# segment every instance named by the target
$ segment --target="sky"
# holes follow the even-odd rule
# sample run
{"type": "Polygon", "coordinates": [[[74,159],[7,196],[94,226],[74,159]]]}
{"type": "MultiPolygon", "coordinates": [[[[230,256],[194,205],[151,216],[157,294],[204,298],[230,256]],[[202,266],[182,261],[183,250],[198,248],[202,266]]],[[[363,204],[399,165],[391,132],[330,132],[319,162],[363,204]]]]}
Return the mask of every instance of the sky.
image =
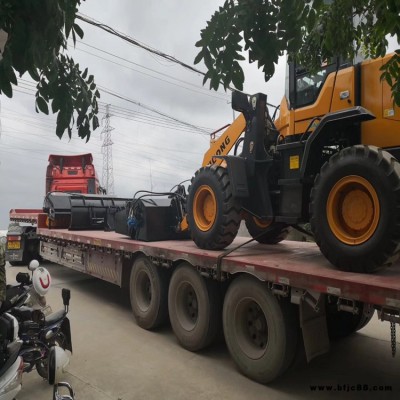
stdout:
{"type": "MultiPolygon", "coordinates": [[[[83,40],[78,40],[75,49],[69,45],[69,53],[82,68],[88,67],[100,90],[100,119],[103,125],[93,132],[88,143],[79,139],[75,131],[71,140],[66,136],[61,141],[55,134],[55,117],[36,113],[34,105],[34,84],[26,75],[21,78],[11,100],[0,94],[0,229],[7,229],[9,210],[13,208],[42,208],[45,192],[45,174],[49,154],[73,154],[92,153],[99,178],[102,180],[103,159],[102,146],[104,136],[106,106],[109,105],[112,143],[114,194],[121,197],[131,197],[139,190],[168,191],[175,185],[192,177],[201,164],[203,156],[209,147],[209,133],[231,122],[234,117],[230,102],[230,93],[210,91],[202,83],[203,77],[199,74],[187,71],[180,66],[155,56],[89,24],[77,20],[85,34],[83,40]],[[149,108],[193,126],[183,125],[149,111],[149,108]]],[[[198,51],[194,44],[200,39],[200,31],[223,0],[206,0],[195,2],[172,0],[148,0],[144,2],[128,0],[89,0],[81,2],[80,13],[107,25],[136,40],[191,65],[198,51]]],[[[265,83],[262,72],[258,71],[255,65],[243,64],[245,75],[244,91],[250,94],[260,92],[267,94],[269,103],[279,105],[284,92],[285,60],[282,56],[271,81],[265,83]]],[[[207,71],[200,63],[196,68],[207,71]]]]}
{"type": "MultiPolygon", "coordinates": [[[[208,85],[202,86],[203,77],[149,53],[82,21],[77,21],[84,31],[84,39],[78,41],[75,50],[71,45],[68,52],[82,68],[87,67],[94,76],[101,93],[100,104],[102,126],[93,132],[88,143],[78,138],[76,131],[70,141],[66,134],[61,141],[55,134],[55,117],[36,113],[34,106],[34,84],[27,75],[22,77],[12,99],[0,94],[0,183],[2,188],[0,196],[0,228],[5,229],[8,224],[8,213],[11,208],[41,208],[45,192],[45,174],[49,154],[73,154],[92,153],[99,178],[102,180],[103,157],[102,150],[105,108],[108,103],[110,108],[110,125],[114,128],[111,132],[115,196],[132,197],[137,190],[167,191],[182,181],[189,179],[201,165],[203,156],[209,145],[209,133],[233,121],[229,92],[208,90],[208,85]],[[150,112],[148,107],[201,129],[197,129],[169,121],[157,114],[150,112]],[[114,93],[129,100],[123,100],[104,91],[114,93]],[[141,107],[134,103],[144,104],[147,108],[141,107]]],[[[151,0],[144,2],[125,0],[88,0],[81,3],[80,13],[107,25],[151,47],[161,51],[191,65],[198,51],[194,44],[200,39],[200,30],[206,26],[206,22],[223,1],[205,0],[198,2],[151,0]]],[[[246,77],[244,91],[250,93],[263,92],[269,94],[268,101],[278,105],[283,94],[285,69],[283,59],[274,78],[266,85],[262,73],[253,66],[244,65],[246,77]]],[[[195,67],[206,72],[204,65],[200,64],[195,67]]]]}

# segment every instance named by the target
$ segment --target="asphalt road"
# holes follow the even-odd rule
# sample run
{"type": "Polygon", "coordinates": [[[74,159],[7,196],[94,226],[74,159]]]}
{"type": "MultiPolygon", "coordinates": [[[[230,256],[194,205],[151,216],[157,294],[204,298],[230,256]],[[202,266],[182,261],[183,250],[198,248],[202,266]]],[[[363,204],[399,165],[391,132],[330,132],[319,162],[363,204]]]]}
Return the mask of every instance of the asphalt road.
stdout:
{"type": "MultiPolygon", "coordinates": [[[[136,325],[127,300],[116,286],[54,264],[45,264],[52,276],[53,282],[47,301],[55,311],[62,307],[61,290],[64,286],[71,289],[70,317],[72,329],[73,354],[65,380],[73,384],[77,400],[189,399],[212,400],[266,399],[270,400],[303,399],[396,399],[400,398],[400,347],[398,356],[392,359],[388,322],[379,322],[376,317],[362,331],[338,342],[332,344],[330,353],[322,356],[307,364],[301,350],[293,367],[281,378],[268,386],[263,386],[248,379],[240,374],[231,360],[225,344],[221,343],[199,353],[192,353],[181,348],[174,337],[170,325],[156,332],[145,331],[136,325]]],[[[52,388],[33,371],[23,376],[23,388],[17,400],[44,400],[52,398],[52,388]]],[[[12,283],[17,272],[27,268],[7,266],[7,282],[12,283]]]]}

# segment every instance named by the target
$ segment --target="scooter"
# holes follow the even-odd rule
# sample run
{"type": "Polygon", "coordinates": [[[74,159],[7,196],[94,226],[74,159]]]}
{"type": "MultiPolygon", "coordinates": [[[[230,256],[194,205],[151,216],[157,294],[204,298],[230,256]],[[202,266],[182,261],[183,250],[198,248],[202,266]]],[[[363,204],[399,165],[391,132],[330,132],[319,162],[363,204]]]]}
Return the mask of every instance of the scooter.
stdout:
{"type": "Polygon", "coordinates": [[[0,308],[0,312],[6,312],[15,307],[27,306],[35,309],[39,309],[46,315],[50,314],[52,311],[50,306],[46,305],[46,297],[45,297],[51,286],[51,276],[47,269],[39,266],[39,262],[36,260],[32,260],[29,264],[28,268],[31,272],[31,276],[27,273],[19,272],[16,277],[17,285],[7,285],[6,290],[6,298],[0,308]]]}
{"type": "Polygon", "coordinates": [[[1,334],[0,347],[0,400],[10,400],[14,399],[21,389],[22,385],[23,362],[22,358],[19,354],[22,343],[18,337],[18,322],[15,317],[7,313],[5,313],[0,316],[0,330],[1,334]]]}
{"type": "Polygon", "coordinates": [[[20,353],[24,362],[24,372],[31,372],[35,366],[39,375],[45,379],[49,379],[48,374],[48,360],[51,348],[56,346],[61,349],[70,351],[72,354],[72,345],[70,323],[67,315],[69,308],[70,294],[70,290],[63,288],[62,294],[64,309],[58,311],[46,316],[40,311],[24,306],[10,309],[10,312],[16,317],[19,322],[20,336],[23,342],[20,353]]]}

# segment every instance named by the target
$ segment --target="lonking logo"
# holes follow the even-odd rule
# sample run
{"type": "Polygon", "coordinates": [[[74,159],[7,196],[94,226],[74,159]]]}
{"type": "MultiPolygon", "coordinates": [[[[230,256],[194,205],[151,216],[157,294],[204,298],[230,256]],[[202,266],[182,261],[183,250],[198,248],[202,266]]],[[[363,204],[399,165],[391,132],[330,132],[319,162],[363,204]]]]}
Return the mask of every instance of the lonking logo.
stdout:
{"type": "MultiPolygon", "coordinates": [[[[231,141],[229,136],[226,136],[224,140],[219,146],[220,147],[216,150],[216,154],[214,155],[218,156],[222,155],[226,149],[226,147],[230,144],[230,140],[231,141]]],[[[209,164],[213,164],[216,163],[217,159],[214,157],[213,156],[209,164]]]]}

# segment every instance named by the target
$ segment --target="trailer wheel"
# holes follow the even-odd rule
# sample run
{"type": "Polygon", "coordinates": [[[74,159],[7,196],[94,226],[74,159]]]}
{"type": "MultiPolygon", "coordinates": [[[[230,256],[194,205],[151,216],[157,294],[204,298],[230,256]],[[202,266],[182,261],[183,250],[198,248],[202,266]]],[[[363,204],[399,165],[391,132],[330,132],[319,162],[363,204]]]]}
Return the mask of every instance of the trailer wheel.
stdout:
{"type": "Polygon", "coordinates": [[[374,314],[374,310],[371,305],[360,302],[356,302],[356,306],[359,310],[359,314],[354,314],[344,311],[339,311],[337,308],[337,298],[332,298],[328,296],[326,304],[326,314],[328,334],[331,340],[336,340],[344,338],[352,334],[365,327],[371,320],[374,314]]]}
{"type": "Polygon", "coordinates": [[[11,266],[22,266],[27,264],[22,261],[8,261],[11,266]]]}
{"type": "Polygon", "coordinates": [[[188,222],[191,234],[193,240],[199,248],[215,250],[222,249],[231,244],[237,234],[241,220],[238,200],[232,195],[232,189],[228,174],[224,167],[208,166],[198,170],[192,179],[187,202],[188,210],[188,222]]]}
{"type": "Polygon", "coordinates": [[[172,276],[169,289],[168,302],[171,326],[178,340],[183,347],[191,351],[198,351],[208,346],[216,339],[218,332],[222,329],[221,324],[221,301],[218,283],[214,281],[206,280],[190,265],[186,263],[176,269],[172,276]]]}
{"type": "Polygon", "coordinates": [[[295,306],[285,299],[279,300],[271,293],[265,284],[253,278],[247,276],[243,276],[236,279],[230,286],[225,297],[223,309],[223,324],[226,343],[232,357],[239,369],[243,374],[256,381],[264,384],[270,382],[287,370],[294,358],[297,349],[299,328],[298,317],[295,306]]]}
{"type": "Polygon", "coordinates": [[[139,326],[148,330],[154,329],[165,323],[168,317],[168,309],[167,305],[168,291],[169,271],[157,267],[145,256],[140,256],[135,260],[130,277],[130,298],[133,314],[139,326]]]}
{"type": "Polygon", "coordinates": [[[250,236],[260,243],[263,244],[276,244],[280,242],[286,238],[289,232],[289,228],[286,224],[282,223],[278,223],[273,221],[263,221],[249,214],[246,214],[245,219],[245,224],[250,236]]]}
{"type": "Polygon", "coordinates": [[[333,156],[322,168],[316,179],[311,194],[310,210],[311,214],[311,225],[316,241],[325,257],[334,265],[340,269],[348,271],[370,273],[385,265],[390,265],[398,258],[400,247],[400,163],[387,152],[373,146],[356,145],[343,150],[333,156]]]}

